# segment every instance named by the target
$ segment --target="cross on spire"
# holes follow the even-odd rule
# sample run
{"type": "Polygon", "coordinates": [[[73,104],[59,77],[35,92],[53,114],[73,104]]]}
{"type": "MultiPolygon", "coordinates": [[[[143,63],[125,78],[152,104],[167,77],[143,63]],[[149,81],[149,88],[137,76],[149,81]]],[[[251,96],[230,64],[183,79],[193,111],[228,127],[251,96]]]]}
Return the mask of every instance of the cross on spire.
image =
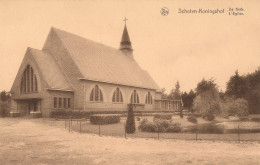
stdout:
{"type": "Polygon", "coordinates": [[[128,20],[125,16],[125,19],[123,20],[125,23],[126,26],[126,21],[128,20]]]}

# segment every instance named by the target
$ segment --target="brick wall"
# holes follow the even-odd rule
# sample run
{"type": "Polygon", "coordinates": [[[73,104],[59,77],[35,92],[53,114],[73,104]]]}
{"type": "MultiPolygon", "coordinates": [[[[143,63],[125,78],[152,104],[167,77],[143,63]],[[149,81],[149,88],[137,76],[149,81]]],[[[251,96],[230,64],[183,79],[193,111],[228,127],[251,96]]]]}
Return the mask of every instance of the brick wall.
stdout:
{"type": "Polygon", "coordinates": [[[112,110],[126,111],[130,102],[131,96],[133,91],[136,90],[139,96],[140,105],[141,104],[145,104],[144,109],[145,110],[155,110],[155,105],[153,100],[153,104],[149,105],[145,103],[146,96],[149,91],[153,99],[155,98],[155,91],[141,88],[137,88],[125,86],[111,84],[98,82],[83,80],[82,80],[85,84],[85,88],[84,105],[83,109],[92,111],[93,110],[103,111],[112,110]],[[95,86],[95,84],[99,86],[102,92],[103,96],[103,102],[94,102],[90,101],[90,95],[92,90],[95,86]],[[117,87],[119,88],[122,94],[123,98],[123,103],[116,103],[112,102],[113,94],[117,87]]]}

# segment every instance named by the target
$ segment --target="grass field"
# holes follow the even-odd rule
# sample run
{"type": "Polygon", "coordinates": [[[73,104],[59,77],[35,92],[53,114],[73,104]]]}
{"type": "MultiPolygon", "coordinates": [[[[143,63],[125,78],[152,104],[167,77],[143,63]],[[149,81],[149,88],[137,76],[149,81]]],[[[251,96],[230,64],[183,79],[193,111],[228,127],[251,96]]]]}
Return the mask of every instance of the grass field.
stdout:
{"type": "Polygon", "coordinates": [[[13,164],[35,165],[58,164],[62,165],[81,164],[88,164],[92,165],[99,164],[112,165],[149,164],[206,164],[210,165],[219,164],[231,164],[235,165],[246,164],[255,165],[259,164],[260,146],[260,142],[243,142],[205,141],[165,140],[161,140],[137,138],[128,138],[128,139],[106,136],[99,137],[98,135],[90,134],[80,134],[76,132],[69,132],[64,129],[64,121],[58,121],[46,119],[0,118],[0,165],[13,164]]]}
{"type": "MultiPolygon", "coordinates": [[[[72,127],[70,128],[73,131],[84,133],[90,133],[97,134],[103,136],[129,137],[134,138],[151,138],[158,139],[159,135],[159,139],[172,139],[197,140],[195,139],[202,140],[210,140],[231,141],[239,141],[237,140],[246,141],[260,141],[260,133],[245,134],[241,134],[238,136],[239,135],[235,133],[229,134],[205,134],[185,133],[161,133],[158,135],[158,133],[142,132],[138,130],[138,126],[140,121],[135,121],[136,123],[136,130],[135,134],[125,134],[125,130],[124,130],[126,119],[125,117],[121,117],[121,119],[120,123],[113,124],[103,125],[100,126],[91,124],[89,121],[83,121],[82,120],[81,125],[79,121],[72,121],[72,127]]],[[[188,121],[187,121],[186,117],[182,118],[176,117],[174,117],[172,121],[181,123],[182,127],[186,127],[194,125],[194,124],[188,121]]],[[[201,118],[198,118],[198,123],[201,124],[209,123],[209,121],[207,121],[201,118]]],[[[146,117],[141,117],[141,121],[144,118],[148,118],[149,121],[153,120],[153,117],[149,117],[145,116],[146,117]]],[[[69,120],[67,120],[66,124],[66,128],[69,129],[69,120]]]]}

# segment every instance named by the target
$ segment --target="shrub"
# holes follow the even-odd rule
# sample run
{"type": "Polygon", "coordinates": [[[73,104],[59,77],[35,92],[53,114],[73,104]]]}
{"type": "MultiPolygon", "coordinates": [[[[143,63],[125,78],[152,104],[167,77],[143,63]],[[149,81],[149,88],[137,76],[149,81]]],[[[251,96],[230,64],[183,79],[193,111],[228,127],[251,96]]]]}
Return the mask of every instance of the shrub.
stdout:
{"type": "Polygon", "coordinates": [[[137,121],[140,121],[140,117],[137,117],[137,121]]]}
{"type": "Polygon", "coordinates": [[[190,123],[191,122],[195,124],[197,124],[197,122],[198,122],[196,117],[192,115],[188,116],[187,115],[187,119],[190,123]]]}
{"type": "Polygon", "coordinates": [[[135,133],[136,130],[135,125],[135,121],[133,109],[133,105],[130,104],[129,106],[128,115],[127,117],[125,131],[128,133],[135,133]]]}
{"type": "Polygon", "coordinates": [[[150,123],[147,119],[143,119],[140,124],[138,128],[140,130],[146,132],[157,132],[157,125],[155,123],[151,122],[150,123]]]}
{"type": "Polygon", "coordinates": [[[177,133],[181,132],[181,124],[179,123],[174,123],[174,124],[167,128],[166,131],[166,132],[177,133]]]}
{"type": "Polygon", "coordinates": [[[120,117],[119,115],[105,114],[98,114],[94,115],[91,115],[90,118],[90,123],[93,124],[101,125],[108,124],[119,123],[120,121],[120,117]]]}
{"type": "Polygon", "coordinates": [[[209,120],[207,121],[211,121],[215,119],[215,116],[211,113],[207,113],[203,115],[203,118],[209,120]]]}
{"type": "Polygon", "coordinates": [[[183,111],[181,107],[180,112],[180,117],[183,118],[183,111]]]}
{"type": "Polygon", "coordinates": [[[9,110],[8,103],[0,102],[0,117],[7,117],[9,113],[9,110]]]}
{"type": "Polygon", "coordinates": [[[213,133],[211,134],[216,133],[214,134],[224,133],[224,126],[220,125],[217,125],[213,123],[208,123],[204,124],[196,125],[190,127],[189,131],[193,133],[197,132],[198,133],[213,133]]]}
{"type": "Polygon", "coordinates": [[[159,119],[152,121],[154,122],[150,122],[146,119],[143,119],[140,123],[138,129],[144,132],[181,132],[181,124],[179,123],[173,123],[172,120],[159,119]]]}
{"type": "Polygon", "coordinates": [[[172,115],[170,114],[155,114],[154,116],[154,120],[160,119],[171,120],[172,119],[172,115]]]}

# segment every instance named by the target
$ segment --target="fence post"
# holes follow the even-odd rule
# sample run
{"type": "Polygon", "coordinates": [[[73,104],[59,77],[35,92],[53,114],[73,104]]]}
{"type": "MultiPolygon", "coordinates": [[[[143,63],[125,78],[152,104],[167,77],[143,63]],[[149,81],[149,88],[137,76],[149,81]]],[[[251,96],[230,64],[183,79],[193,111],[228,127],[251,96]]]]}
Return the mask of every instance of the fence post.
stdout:
{"type": "Polygon", "coordinates": [[[159,139],[159,130],[158,132],[158,141],[159,139]]]}
{"type": "Polygon", "coordinates": [[[196,125],[196,141],[197,143],[197,139],[198,129],[198,125],[196,125]]]}
{"type": "Polygon", "coordinates": [[[239,124],[238,127],[238,140],[240,143],[240,135],[239,124]]]}
{"type": "Polygon", "coordinates": [[[70,120],[67,121],[69,121],[68,125],[69,123],[69,133],[70,131],[70,120]]]}
{"type": "Polygon", "coordinates": [[[125,136],[125,140],[126,138],[126,123],[124,128],[125,136]]]}
{"type": "Polygon", "coordinates": [[[100,123],[99,125],[99,137],[100,135],[100,123]]]}
{"type": "Polygon", "coordinates": [[[65,120],[65,131],[66,129],[66,118],[65,120]]]}
{"type": "Polygon", "coordinates": [[[80,121],[80,134],[81,132],[81,119],[80,121]]]}

